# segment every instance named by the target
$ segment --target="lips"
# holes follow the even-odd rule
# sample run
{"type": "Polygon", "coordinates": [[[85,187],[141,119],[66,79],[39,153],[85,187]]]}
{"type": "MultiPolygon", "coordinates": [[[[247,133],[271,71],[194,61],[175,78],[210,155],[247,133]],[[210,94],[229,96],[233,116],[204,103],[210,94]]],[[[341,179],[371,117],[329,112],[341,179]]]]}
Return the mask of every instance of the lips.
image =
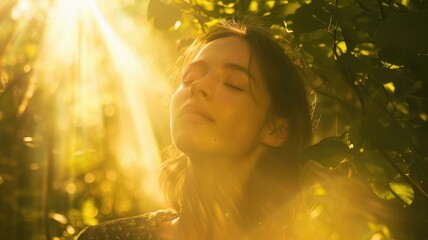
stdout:
{"type": "Polygon", "coordinates": [[[180,110],[179,115],[181,117],[188,115],[196,115],[206,119],[207,120],[212,122],[216,122],[215,121],[211,115],[201,106],[193,104],[187,104],[180,110]]]}

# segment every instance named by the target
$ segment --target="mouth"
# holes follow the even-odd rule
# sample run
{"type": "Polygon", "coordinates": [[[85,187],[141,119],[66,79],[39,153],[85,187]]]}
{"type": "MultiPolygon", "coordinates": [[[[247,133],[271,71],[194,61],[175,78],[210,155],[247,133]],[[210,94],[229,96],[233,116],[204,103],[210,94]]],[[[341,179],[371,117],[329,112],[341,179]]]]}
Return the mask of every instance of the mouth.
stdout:
{"type": "Polygon", "coordinates": [[[192,117],[201,118],[207,120],[211,122],[215,122],[215,121],[211,115],[202,107],[198,105],[190,104],[188,104],[183,107],[179,113],[180,118],[185,117],[192,117]]]}

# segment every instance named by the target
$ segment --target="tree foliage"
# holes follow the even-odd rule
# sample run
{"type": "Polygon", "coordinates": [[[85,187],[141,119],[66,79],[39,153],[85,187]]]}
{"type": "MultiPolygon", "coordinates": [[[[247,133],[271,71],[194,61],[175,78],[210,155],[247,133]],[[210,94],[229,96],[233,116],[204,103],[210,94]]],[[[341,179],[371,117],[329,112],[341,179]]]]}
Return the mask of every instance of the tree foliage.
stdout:
{"type": "Polygon", "coordinates": [[[355,176],[365,179],[379,199],[391,201],[408,208],[409,219],[415,222],[417,233],[409,234],[409,238],[423,235],[426,218],[428,191],[427,179],[428,169],[428,114],[428,3],[424,1],[374,0],[315,0],[309,1],[291,0],[287,1],[273,0],[230,0],[222,1],[174,0],[167,3],[159,0],[151,0],[148,11],[150,17],[158,28],[171,31],[177,22],[183,23],[181,28],[192,28],[197,32],[201,32],[222,18],[257,17],[277,33],[278,38],[285,39],[298,48],[289,53],[301,67],[308,84],[318,95],[317,111],[320,131],[317,135],[319,142],[307,148],[303,156],[307,160],[313,160],[333,169],[344,167],[355,176]],[[418,211],[426,212],[421,215],[418,211]],[[297,52],[297,59],[293,53],[297,52]]]}

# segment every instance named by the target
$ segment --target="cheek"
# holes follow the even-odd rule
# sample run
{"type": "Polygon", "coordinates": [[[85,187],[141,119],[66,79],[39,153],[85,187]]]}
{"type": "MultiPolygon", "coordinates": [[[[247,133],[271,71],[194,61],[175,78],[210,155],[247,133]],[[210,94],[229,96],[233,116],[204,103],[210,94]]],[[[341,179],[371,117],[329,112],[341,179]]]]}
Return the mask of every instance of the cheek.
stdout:
{"type": "Polygon", "coordinates": [[[187,94],[183,87],[181,87],[177,89],[173,95],[170,102],[170,124],[172,128],[172,126],[175,118],[177,114],[179,109],[183,103],[186,99],[187,94]]]}
{"type": "Polygon", "coordinates": [[[185,95],[183,90],[184,89],[180,87],[173,95],[170,102],[170,135],[173,140],[174,140],[175,132],[177,131],[178,127],[177,128],[178,120],[178,113],[180,108],[185,100],[185,95]]]}
{"type": "Polygon", "coordinates": [[[170,133],[171,139],[174,143],[176,145],[182,150],[179,146],[182,141],[186,138],[185,135],[189,135],[184,133],[183,134],[183,129],[179,126],[178,115],[179,110],[185,100],[185,96],[184,92],[182,88],[180,88],[176,90],[176,91],[173,95],[170,102],[170,133]]]}
{"type": "Polygon", "coordinates": [[[222,131],[224,141],[231,146],[236,146],[238,145],[244,148],[253,146],[259,142],[264,129],[267,117],[267,113],[266,109],[256,106],[252,103],[241,104],[234,106],[229,103],[229,107],[226,114],[224,116],[224,123],[222,131]]]}

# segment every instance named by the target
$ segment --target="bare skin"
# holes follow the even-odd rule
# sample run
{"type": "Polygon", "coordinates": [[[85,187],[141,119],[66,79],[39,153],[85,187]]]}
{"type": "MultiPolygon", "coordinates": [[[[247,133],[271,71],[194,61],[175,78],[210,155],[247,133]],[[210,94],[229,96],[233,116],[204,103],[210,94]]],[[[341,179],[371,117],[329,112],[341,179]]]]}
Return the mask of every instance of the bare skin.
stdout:
{"type": "Polygon", "coordinates": [[[182,211],[179,218],[161,225],[159,231],[160,238],[164,240],[192,240],[209,239],[214,240],[243,239],[249,239],[238,225],[242,220],[238,205],[241,200],[243,188],[258,160],[269,148],[282,145],[286,138],[286,131],[273,131],[280,126],[287,126],[286,120],[274,117],[270,113],[270,96],[265,86],[259,70],[254,60],[250,61],[250,49],[247,41],[239,37],[226,37],[209,42],[197,55],[188,68],[183,77],[183,83],[173,96],[171,103],[171,134],[175,145],[189,157],[191,164],[184,186],[184,194],[182,211]]]}

